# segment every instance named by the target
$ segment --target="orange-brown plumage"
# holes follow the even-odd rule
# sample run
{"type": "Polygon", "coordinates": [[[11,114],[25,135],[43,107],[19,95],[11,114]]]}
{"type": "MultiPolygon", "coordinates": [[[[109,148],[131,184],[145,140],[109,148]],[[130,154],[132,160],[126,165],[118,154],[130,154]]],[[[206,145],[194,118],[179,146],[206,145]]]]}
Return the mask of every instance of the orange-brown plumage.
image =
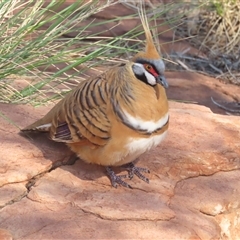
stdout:
{"type": "MultiPolygon", "coordinates": [[[[82,159],[87,162],[107,166],[120,166],[124,164],[130,163],[143,153],[160,143],[164,137],[168,127],[168,103],[164,87],[168,86],[163,75],[164,65],[154,45],[151,34],[149,30],[145,16],[140,15],[146,35],[147,42],[145,52],[138,53],[129,62],[115,66],[99,76],[82,82],[63,99],[57,104],[41,119],[23,129],[23,131],[31,130],[44,131],[49,131],[51,139],[55,141],[64,142],[82,159]]],[[[114,181],[125,186],[130,186],[111,173],[108,167],[108,172],[114,186],[116,186],[114,181]]],[[[147,181],[139,172],[135,166],[133,169],[135,174],[147,181]]]]}

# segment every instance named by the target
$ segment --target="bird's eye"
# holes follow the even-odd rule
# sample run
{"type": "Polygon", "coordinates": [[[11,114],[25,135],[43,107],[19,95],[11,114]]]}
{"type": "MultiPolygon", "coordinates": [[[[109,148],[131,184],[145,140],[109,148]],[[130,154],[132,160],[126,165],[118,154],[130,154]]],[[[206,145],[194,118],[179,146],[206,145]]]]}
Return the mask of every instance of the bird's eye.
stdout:
{"type": "Polygon", "coordinates": [[[144,64],[145,69],[148,70],[152,70],[152,66],[148,64],[144,64]]]}

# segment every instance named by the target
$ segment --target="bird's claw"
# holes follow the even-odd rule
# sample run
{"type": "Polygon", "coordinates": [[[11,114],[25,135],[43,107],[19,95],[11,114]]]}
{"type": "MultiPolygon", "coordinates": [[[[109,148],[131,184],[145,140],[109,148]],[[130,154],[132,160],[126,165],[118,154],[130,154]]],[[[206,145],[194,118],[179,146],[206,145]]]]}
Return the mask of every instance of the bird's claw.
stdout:
{"type": "Polygon", "coordinates": [[[106,167],[107,173],[111,181],[112,186],[116,188],[117,188],[118,185],[120,185],[124,187],[131,188],[132,188],[131,186],[121,179],[129,177],[129,175],[116,175],[114,171],[109,167],[106,167]]]}
{"type": "Polygon", "coordinates": [[[148,183],[149,183],[149,179],[142,174],[141,172],[147,173],[151,173],[150,172],[149,170],[145,168],[137,167],[132,163],[127,164],[122,166],[127,169],[129,178],[132,179],[134,175],[135,175],[141,179],[142,180],[148,183]]]}
{"type": "Polygon", "coordinates": [[[116,188],[119,185],[129,188],[131,188],[133,187],[121,179],[126,178],[132,179],[134,175],[135,175],[142,180],[147,183],[149,183],[149,179],[142,174],[142,172],[145,173],[150,173],[150,171],[149,170],[145,168],[137,167],[132,163],[131,163],[121,166],[124,167],[128,172],[128,174],[126,175],[116,175],[114,171],[113,171],[111,167],[106,167],[107,173],[111,181],[112,186],[116,188]]]}

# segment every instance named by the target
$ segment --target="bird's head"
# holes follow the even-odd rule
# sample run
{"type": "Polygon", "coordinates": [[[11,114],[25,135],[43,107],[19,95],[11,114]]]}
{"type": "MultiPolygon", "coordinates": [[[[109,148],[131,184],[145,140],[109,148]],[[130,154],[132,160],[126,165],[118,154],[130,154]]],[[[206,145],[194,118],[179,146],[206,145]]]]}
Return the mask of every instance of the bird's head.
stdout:
{"type": "Polygon", "coordinates": [[[164,75],[165,66],[164,63],[160,57],[159,59],[147,58],[142,56],[137,58],[136,58],[132,66],[132,69],[135,76],[138,79],[149,85],[154,86],[157,84],[160,84],[165,88],[169,87],[166,79],[164,75]]]}
{"type": "Polygon", "coordinates": [[[131,60],[133,62],[132,69],[135,76],[138,79],[149,85],[154,86],[157,84],[161,84],[164,88],[168,88],[168,84],[165,78],[164,73],[165,69],[165,65],[162,59],[155,46],[148,24],[146,16],[142,11],[139,15],[145,32],[146,40],[146,48],[144,52],[140,52],[134,56],[131,60]]]}

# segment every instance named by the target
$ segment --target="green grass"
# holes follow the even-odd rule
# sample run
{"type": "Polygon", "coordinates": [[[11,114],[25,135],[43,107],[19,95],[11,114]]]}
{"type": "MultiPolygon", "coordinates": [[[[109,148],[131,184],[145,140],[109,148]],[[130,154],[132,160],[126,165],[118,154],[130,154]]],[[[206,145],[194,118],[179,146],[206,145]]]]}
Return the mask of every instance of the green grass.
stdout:
{"type": "MultiPolygon", "coordinates": [[[[123,19],[130,19],[138,17],[137,14],[133,15],[116,18],[112,20],[103,20],[100,22],[92,21],[88,24],[78,24],[84,23],[89,16],[100,11],[114,3],[111,1],[103,1],[93,0],[86,3],[81,0],[76,1],[59,12],[58,8],[65,1],[50,1],[49,5],[44,4],[45,0],[33,1],[28,0],[20,2],[16,0],[3,0],[0,4],[0,34],[1,38],[0,59],[0,102],[15,103],[29,103],[35,106],[48,103],[50,101],[60,98],[75,85],[88,77],[87,70],[92,69],[97,74],[99,74],[99,67],[108,67],[131,56],[140,48],[144,46],[138,38],[143,32],[141,26],[137,26],[122,36],[108,37],[102,37],[104,32],[100,32],[92,34],[90,28],[102,26],[110,22],[116,25],[123,19]],[[72,38],[66,36],[72,32],[77,32],[76,37],[72,38]],[[50,67],[55,69],[50,71],[50,67]]],[[[176,5],[165,5],[152,11],[149,18],[154,20],[158,18],[174,7],[178,7],[176,5]]],[[[171,19],[176,22],[177,17],[171,19]]]]}

